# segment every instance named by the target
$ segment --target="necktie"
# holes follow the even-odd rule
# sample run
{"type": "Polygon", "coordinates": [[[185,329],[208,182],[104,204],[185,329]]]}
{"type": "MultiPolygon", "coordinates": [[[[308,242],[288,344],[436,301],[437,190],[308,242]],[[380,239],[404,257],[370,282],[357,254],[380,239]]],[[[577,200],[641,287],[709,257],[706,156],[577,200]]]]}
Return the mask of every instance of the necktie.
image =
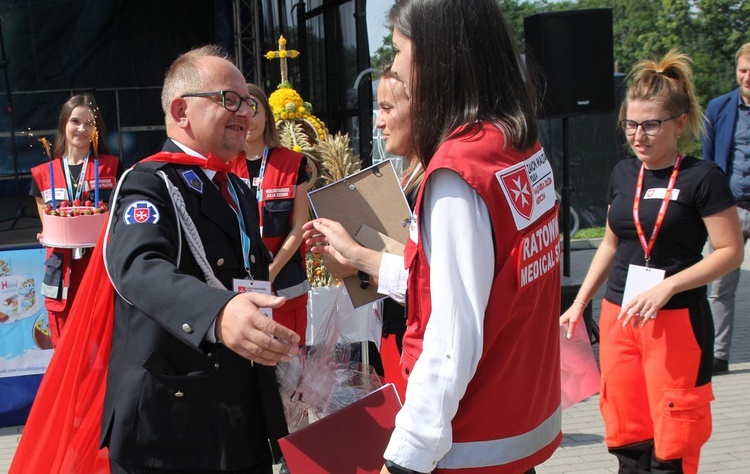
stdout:
{"type": "Polygon", "coordinates": [[[238,211],[237,206],[229,191],[228,182],[228,177],[226,172],[221,171],[217,171],[214,176],[213,181],[218,187],[222,195],[227,202],[232,208],[236,212],[238,211]]]}

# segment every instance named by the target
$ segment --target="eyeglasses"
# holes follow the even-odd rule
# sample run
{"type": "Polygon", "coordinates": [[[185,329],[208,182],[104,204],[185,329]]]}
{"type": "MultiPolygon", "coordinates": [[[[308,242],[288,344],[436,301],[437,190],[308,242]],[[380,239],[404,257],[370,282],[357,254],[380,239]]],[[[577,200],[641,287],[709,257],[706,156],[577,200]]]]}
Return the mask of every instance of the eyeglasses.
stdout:
{"type": "Polygon", "coordinates": [[[662,125],[662,123],[678,118],[682,114],[661,120],[655,119],[647,120],[640,123],[632,120],[623,119],[619,123],[621,127],[627,136],[632,136],[636,134],[639,126],[640,126],[645,134],[649,136],[653,136],[659,133],[662,125]]]}
{"type": "Polygon", "coordinates": [[[241,106],[243,102],[246,102],[251,109],[253,118],[257,114],[258,102],[250,96],[242,97],[236,92],[229,90],[220,90],[222,91],[197,93],[190,93],[179,96],[182,98],[189,97],[211,97],[220,95],[222,99],[222,106],[226,109],[232,112],[236,112],[241,106]]]}

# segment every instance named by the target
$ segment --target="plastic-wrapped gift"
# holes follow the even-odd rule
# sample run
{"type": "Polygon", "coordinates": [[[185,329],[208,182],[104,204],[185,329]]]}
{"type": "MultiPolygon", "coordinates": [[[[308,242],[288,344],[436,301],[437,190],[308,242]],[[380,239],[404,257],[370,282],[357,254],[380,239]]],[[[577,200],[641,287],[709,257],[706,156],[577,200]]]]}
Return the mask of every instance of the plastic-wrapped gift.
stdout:
{"type": "MultiPolygon", "coordinates": [[[[354,354],[353,345],[369,337],[358,331],[351,331],[351,319],[363,317],[355,313],[348,296],[341,285],[337,287],[313,288],[310,305],[315,307],[310,317],[315,328],[314,337],[308,332],[308,340],[312,345],[290,361],[277,365],[277,375],[289,430],[293,432],[362,398],[384,384],[371,366],[363,364],[354,354]]],[[[379,330],[381,322],[375,321],[368,324],[379,330]]],[[[373,314],[364,317],[378,317],[373,314]]]]}
{"type": "Polygon", "coordinates": [[[599,392],[600,386],[600,374],[585,325],[581,322],[577,326],[571,338],[567,338],[567,326],[560,326],[561,376],[562,408],[567,408],[599,392]]]}

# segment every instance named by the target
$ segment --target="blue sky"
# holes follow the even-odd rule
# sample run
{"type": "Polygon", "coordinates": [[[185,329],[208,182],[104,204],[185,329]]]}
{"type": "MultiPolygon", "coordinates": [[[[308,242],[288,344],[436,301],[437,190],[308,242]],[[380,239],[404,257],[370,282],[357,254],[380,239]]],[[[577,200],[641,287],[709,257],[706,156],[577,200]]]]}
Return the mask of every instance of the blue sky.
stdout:
{"type": "Polygon", "coordinates": [[[381,46],[383,37],[387,35],[389,30],[385,27],[386,21],[385,14],[395,2],[392,0],[367,0],[367,10],[366,14],[368,30],[368,35],[371,55],[381,46]]]}
{"type": "MultiPolygon", "coordinates": [[[[386,20],[385,15],[388,10],[393,4],[395,0],[367,0],[367,14],[368,35],[371,55],[381,46],[383,37],[387,35],[388,31],[385,26],[386,20]]],[[[550,0],[556,2],[560,0],[550,0]]]]}

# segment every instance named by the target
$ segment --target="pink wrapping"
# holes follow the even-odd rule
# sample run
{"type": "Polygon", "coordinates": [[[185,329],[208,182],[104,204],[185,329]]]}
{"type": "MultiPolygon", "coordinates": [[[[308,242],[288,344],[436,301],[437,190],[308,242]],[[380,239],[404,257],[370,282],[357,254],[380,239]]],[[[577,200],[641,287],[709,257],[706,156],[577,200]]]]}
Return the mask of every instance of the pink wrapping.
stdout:
{"type": "Polygon", "coordinates": [[[585,325],[581,322],[577,325],[573,335],[570,339],[566,337],[568,326],[560,326],[561,374],[562,409],[565,409],[599,392],[600,384],[600,374],[585,325]]]}

